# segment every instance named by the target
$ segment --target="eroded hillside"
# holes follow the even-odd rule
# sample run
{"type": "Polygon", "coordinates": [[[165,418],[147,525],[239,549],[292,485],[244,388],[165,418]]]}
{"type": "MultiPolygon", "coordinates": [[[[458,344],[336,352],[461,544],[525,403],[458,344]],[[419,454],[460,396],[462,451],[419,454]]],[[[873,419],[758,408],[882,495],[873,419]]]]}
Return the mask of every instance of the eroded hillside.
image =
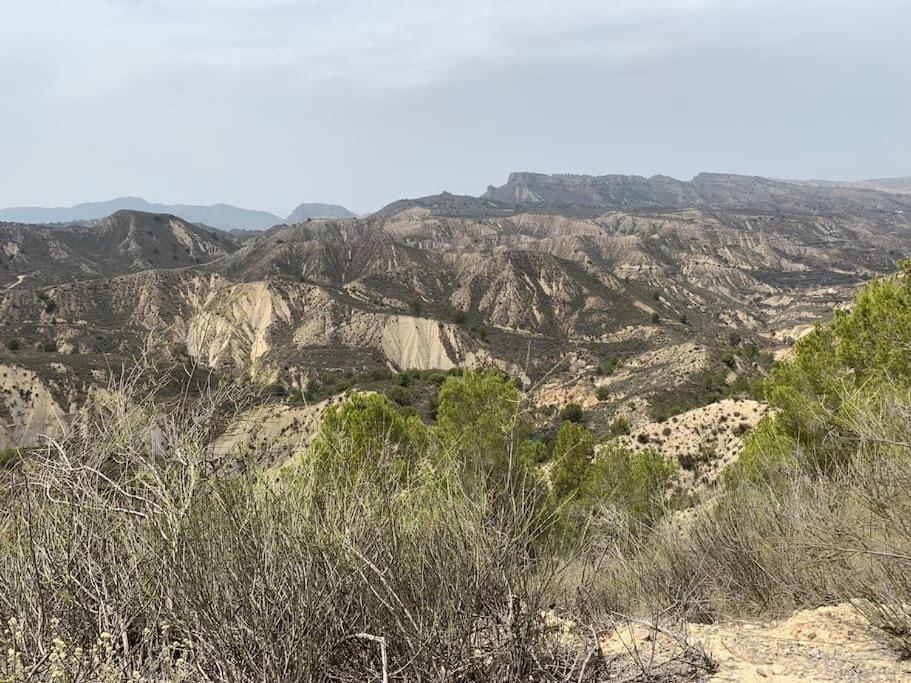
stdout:
{"type": "Polygon", "coordinates": [[[4,291],[0,291],[1,362],[35,372],[41,382],[53,379],[52,363],[64,368],[72,386],[84,388],[148,349],[171,362],[185,362],[297,391],[378,370],[441,369],[495,365],[534,386],[540,406],[554,411],[571,402],[585,406],[595,425],[605,429],[616,416],[627,415],[640,425],[726,397],[744,399],[749,382],[762,374],[768,352],[778,352],[852,298],[860,284],[893,268],[896,260],[911,251],[911,224],[901,208],[908,198],[861,189],[807,187],[737,176],[699,176],[688,184],[664,178],[513,175],[508,185],[481,198],[447,195],[397,202],[366,218],[312,221],[273,229],[239,244],[226,234],[170,216],[121,211],[89,229],[2,225],[4,291]]]}

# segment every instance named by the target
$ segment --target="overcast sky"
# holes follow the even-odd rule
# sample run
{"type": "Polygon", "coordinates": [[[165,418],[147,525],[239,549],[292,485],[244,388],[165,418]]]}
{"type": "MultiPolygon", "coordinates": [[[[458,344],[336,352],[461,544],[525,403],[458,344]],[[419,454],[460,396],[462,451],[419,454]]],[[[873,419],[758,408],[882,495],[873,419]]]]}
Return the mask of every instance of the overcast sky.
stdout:
{"type": "Polygon", "coordinates": [[[846,179],[911,175],[911,3],[906,0],[285,0],[0,0],[0,205],[63,205],[133,194],[158,202],[211,203],[222,201],[285,215],[301,201],[334,202],[364,213],[395,199],[445,191],[478,194],[489,184],[503,184],[509,171],[662,174],[685,178],[706,170],[786,177],[846,179]]]}

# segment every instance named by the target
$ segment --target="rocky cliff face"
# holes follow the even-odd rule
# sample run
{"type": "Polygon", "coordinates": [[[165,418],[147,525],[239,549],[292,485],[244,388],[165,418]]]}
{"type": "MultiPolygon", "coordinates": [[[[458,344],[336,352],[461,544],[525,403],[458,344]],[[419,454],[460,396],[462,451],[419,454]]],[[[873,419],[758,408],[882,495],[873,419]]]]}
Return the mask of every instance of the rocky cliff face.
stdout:
{"type": "Polygon", "coordinates": [[[748,209],[772,212],[891,212],[911,209],[911,200],[906,196],[892,192],[879,192],[869,186],[823,186],[808,184],[798,184],[758,177],[711,173],[701,173],[688,182],[664,176],[649,177],[621,175],[592,176],[563,174],[551,175],[522,172],[510,174],[506,184],[500,187],[490,186],[482,198],[516,206],[547,206],[566,209],[576,208],[624,210],[663,209],[698,207],[733,209],[748,209]]]}

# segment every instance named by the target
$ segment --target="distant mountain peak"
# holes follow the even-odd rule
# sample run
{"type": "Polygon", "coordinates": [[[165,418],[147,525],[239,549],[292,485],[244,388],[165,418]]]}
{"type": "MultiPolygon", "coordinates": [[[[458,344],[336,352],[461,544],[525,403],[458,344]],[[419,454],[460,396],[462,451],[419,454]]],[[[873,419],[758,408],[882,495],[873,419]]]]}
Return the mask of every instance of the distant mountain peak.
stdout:
{"type": "Polygon", "coordinates": [[[262,230],[284,222],[281,218],[271,213],[237,207],[222,203],[212,205],[166,204],[151,203],[141,197],[125,196],[106,201],[82,203],[71,207],[13,207],[0,210],[0,221],[35,224],[70,223],[102,219],[120,210],[134,210],[173,215],[192,223],[200,223],[223,230],[242,229],[262,230]]]}
{"type": "Polygon", "coordinates": [[[314,218],[326,218],[330,219],[351,218],[355,218],[358,216],[346,208],[340,205],[320,203],[302,203],[295,208],[284,222],[291,225],[298,223],[304,222],[309,219],[314,218]]]}

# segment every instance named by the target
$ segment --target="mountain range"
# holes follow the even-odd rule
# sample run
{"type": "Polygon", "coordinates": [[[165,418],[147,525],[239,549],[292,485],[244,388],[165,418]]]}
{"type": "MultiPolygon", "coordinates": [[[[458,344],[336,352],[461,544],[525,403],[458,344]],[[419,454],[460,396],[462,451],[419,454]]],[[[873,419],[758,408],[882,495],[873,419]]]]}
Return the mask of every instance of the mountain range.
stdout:
{"type": "MultiPolygon", "coordinates": [[[[224,230],[236,230],[241,231],[262,230],[287,222],[283,218],[268,212],[242,208],[221,203],[207,206],[199,205],[150,203],[139,197],[121,197],[107,201],[83,203],[70,207],[13,207],[0,209],[0,221],[27,224],[67,224],[100,220],[120,210],[129,210],[173,215],[192,223],[198,223],[224,230]]],[[[312,204],[304,203],[297,207],[287,218],[288,223],[301,222],[310,218],[354,218],[355,214],[340,206],[316,203],[312,204]]]]}

